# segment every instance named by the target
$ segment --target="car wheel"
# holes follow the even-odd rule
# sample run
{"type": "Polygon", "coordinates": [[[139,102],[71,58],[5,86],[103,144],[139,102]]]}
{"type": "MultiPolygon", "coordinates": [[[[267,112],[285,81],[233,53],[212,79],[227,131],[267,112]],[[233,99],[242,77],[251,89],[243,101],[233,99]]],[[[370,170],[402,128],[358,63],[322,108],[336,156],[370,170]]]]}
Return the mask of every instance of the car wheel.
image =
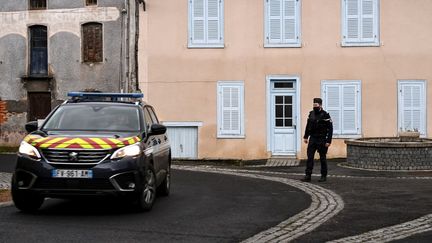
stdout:
{"type": "Polygon", "coordinates": [[[138,196],[138,210],[141,211],[150,211],[154,203],[156,196],[156,178],[154,170],[150,167],[149,166],[146,170],[145,175],[145,183],[140,192],[138,196]]]}
{"type": "Polygon", "coordinates": [[[41,196],[36,193],[18,189],[18,187],[16,183],[15,176],[14,178],[13,176],[11,189],[12,199],[16,207],[20,210],[24,212],[30,213],[35,212],[41,207],[44,201],[44,197],[41,196]]]}
{"type": "Polygon", "coordinates": [[[167,167],[167,172],[163,181],[159,187],[158,186],[158,191],[159,195],[164,196],[168,196],[170,192],[171,175],[170,170],[170,166],[167,167]]]}

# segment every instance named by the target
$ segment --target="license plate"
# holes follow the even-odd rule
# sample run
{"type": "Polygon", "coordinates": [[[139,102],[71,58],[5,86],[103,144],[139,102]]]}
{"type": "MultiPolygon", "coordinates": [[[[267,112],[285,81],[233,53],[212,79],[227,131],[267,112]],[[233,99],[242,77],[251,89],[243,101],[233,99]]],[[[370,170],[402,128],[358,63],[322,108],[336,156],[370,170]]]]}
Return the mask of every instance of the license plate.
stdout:
{"type": "Polygon", "coordinates": [[[92,178],[93,176],[92,170],[53,170],[52,173],[52,177],[55,178],[92,178]]]}

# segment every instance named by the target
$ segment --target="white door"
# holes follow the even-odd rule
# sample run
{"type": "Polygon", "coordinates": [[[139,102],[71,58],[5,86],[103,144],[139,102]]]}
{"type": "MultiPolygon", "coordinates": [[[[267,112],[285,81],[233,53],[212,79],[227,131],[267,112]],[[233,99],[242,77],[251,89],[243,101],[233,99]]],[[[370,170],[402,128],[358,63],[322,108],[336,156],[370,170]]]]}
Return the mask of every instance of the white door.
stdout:
{"type": "Polygon", "coordinates": [[[167,127],[167,132],[169,141],[171,146],[172,156],[174,158],[184,158],[193,159],[197,158],[198,133],[198,127],[167,127]]]}
{"type": "Polygon", "coordinates": [[[276,93],[271,93],[271,115],[272,149],[272,155],[296,155],[296,118],[295,113],[296,109],[295,104],[295,93],[283,93],[280,92],[276,93]]]}
{"type": "Polygon", "coordinates": [[[426,136],[426,114],[425,85],[424,81],[399,81],[399,109],[398,113],[399,121],[399,131],[412,131],[417,130],[422,135],[426,136]]]}

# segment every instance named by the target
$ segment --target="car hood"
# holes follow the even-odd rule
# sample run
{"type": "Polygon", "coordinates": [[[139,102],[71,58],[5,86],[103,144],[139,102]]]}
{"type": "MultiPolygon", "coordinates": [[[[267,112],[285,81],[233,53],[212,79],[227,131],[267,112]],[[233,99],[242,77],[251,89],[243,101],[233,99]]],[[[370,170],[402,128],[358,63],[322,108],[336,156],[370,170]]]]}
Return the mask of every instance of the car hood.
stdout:
{"type": "Polygon", "coordinates": [[[37,148],[45,149],[49,148],[50,149],[113,149],[122,147],[136,143],[142,140],[137,136],[118,137],[114,138],[112,134],[100,135],[94,135],[90,134],[86,135],[58,134],[54,135],[42,136],[34,134],[30,134],[23,139],[28,143],[37,148]]]}

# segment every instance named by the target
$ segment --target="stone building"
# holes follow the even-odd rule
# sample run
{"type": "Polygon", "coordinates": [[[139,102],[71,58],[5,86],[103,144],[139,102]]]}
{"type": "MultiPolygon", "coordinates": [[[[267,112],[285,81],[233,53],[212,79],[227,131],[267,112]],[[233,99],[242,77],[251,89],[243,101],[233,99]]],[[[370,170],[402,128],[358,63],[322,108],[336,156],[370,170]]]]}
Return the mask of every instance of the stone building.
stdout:
{"type": "Polygon", "coordinates": [[[60,0],[0,0],[0,99],[3,105],[4,119],[0,119],[0,146],[16,146],[22,138],[24,130],[24,125],[27,121],[44,118],[58,103],[66,99],[66,92],[89,89],[109,92],[132,91],[137,90],[137,31],[136,24],[138,16],[136,11],[142,1],[94,0],[76,0],[72,1],[60,0]]]}

